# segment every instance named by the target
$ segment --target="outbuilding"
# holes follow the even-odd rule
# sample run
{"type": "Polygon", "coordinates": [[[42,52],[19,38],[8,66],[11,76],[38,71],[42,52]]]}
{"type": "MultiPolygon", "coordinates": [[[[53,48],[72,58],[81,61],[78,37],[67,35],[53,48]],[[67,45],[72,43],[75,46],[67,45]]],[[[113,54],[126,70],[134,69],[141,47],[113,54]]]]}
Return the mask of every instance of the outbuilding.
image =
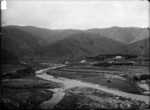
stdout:
{"type": "Polygon", "coordinates": [[[117,56],[114,58],[119,59],[123,58],[121,57],[123,56],[117,56]]]}
{"type": "Polygon", "coordinates": [[[87,63],[87,61],[85,60],[81,60],[80,63],[87,63]]]}

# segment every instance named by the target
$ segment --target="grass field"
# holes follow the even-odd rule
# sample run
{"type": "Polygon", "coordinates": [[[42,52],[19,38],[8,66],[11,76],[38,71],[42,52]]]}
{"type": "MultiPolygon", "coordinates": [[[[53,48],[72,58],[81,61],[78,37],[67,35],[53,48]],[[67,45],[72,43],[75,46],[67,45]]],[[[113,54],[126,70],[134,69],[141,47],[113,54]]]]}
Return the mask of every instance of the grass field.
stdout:
{"type": "Polygon", "coordinates": [[[2,80],[1,85],[2,88],[6,88],[19,89],[25,89],[40,88],[57,88],[61,86],[62,85],[54,82],[44,80],[35,76],[31,76],[31,77],[22,78],[18,79],[8,79],[2,80]]]}
{"type": "Polygon", "coordinates": [[[46,100],[49,100],[52,96],[53,92],[43,89],[35,88],[37,89],[12,89],[4,88],[6,89],[2,89],[2,108],[5,109],[16,109],[20,110],[31,109],[37,109],[39,104],[46,100]]]}
{"type": "MultiPolygon", "coordinates": [[[[149,67],[145,66],[119,66],[101,67],[97,67],[87,64],[83,64],[73,63],[75,64],[70,64],[64,67],[51,70],[50,70],[46,73],[52,75],[55,77],[62,77],[71,79],[75,79],[83,81],[101,85],[110,88],[115,89],[126,92],[137,94],[142,94],[142,89],[138,87],[137,82],[133,80],[133,76],[139,74],[149,74],[149,67]]],[[[3,79],[1,82],[1,96],[2,102],[1,100],[2,108],[7,109],[18,109],[16,110],[25,109],[38,109],[38,105],[44,101],[49,100],[52,96],[53,94],[54,93],[46,89],[50,89],[62,87],[64,86],[61,84],[50,81],[44,80],[35,76],[26,76],[26,77],[15,79],[3,79]]],[[[58,110],[61,109],[97,109],[118,108],[116,109],[123,108],[144,108],[146,105],[142,102],[138,102],[127,99],[109,94],[104,92],[89,88],[83,88],[75,87],[77,88],[72,88],[65,91],[66,95],[65,96],[58,104],[54,109],[58,110]]],[[[14,65],[4,65],[3,68],[3,73],[13,71],[17,69],[23,68],[25,67],[14,65]]],[[[40,69],[49,67],[57,65],[51,63],[47,65],[46,63],[46,65],[42,63],[43,66],[40,64],[35,63],[34,66],[32,65],[35,69],[40,69]]]]}
{"type": "Polygon", "coordinates": [[[129,99],[127,99],[120,97],[112,95],[108,93],[107,93],[97,90],[90,88],[84,88],[74,87],[76,88],[72,88],[65,91],[66,95],[65,96],[57,105],[54,109],[57,110],[63,109],[66,110],[70,110],[74,109],[75,110],[82,109],[82,110],[101,109],[134,109],[142,108],[144,109],[147,105],[143,102],[133,101],[129,99]]]}
{"type": "Polygon", "coordinates": [[[142,94],[142,89],[138,87],[137,83],[132,79],[133,75],[138,74],[142,74],[149,73],[149,69],[148,67],[132,66],[120,66],[102,67],[97,67],[89,65],[83,65],[85,66],[79,65],[73,65],[69,66],[71,65],[64,67],[48,71],[47,74],[54,75],[52,76],[59,77],[63,77],[71,79],[77,79],[79,80],[88,82],[101,85],[104,86],[126,92],[137,94],[142,94]]]}
{"type": "Polygon", "coordinates": [[[38,109],[38,105],[43,102],[43,101],[48,100],[52,97],[53,94],[54,93],[46,89],[51,89],[61,87],[62,85],[58,83],[53,82],[44,80],[40,78],[33,76],[31,77],[27,77],[19,79],[6,79],[1,81],[1,96],[2,102],[1,102],[3,110],[4,109],[16,109],[20,110],[33,109],[38,109]]]}
{"type": "Polygon", "coordinates": [[[18,70],[19,69],[23,69],[27,67],[20,65],[6,64],[2,64],[1,68],[2,70],[0,71],[4,74],[7,73],[18,70]]]}

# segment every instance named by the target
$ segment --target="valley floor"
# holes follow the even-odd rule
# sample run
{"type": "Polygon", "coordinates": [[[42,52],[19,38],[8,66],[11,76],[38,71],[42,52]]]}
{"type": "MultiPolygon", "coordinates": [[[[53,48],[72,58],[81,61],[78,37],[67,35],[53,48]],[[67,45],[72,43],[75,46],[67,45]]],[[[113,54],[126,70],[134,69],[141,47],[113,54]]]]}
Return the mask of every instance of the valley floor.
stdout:
{"type": "Polygon", "coordinates": [[[35,76],[29,76],[29,77],[14,79],[6,79],[2,80],[1,89],[1,100],[2,98],[1,107],[4,109],[14,109],[21,110],[32,109],[36,109],[40,108],[37,106],[44,101],[47,100],[49,100],[52,96],[54,92],[48,90],[46,89],[53,88],[57,88],[62,86],[62,85],[51,81],[47,81],[42,79],[35,76]]]}
{"type": "MultiPolygon", "coordinates": [[[[83,64],[77,63],[75,64],[69,64],[65,65],[57,64],[51,64],[50,68],[39,70],[41,71],[36,71],[37,75],[35,76],[23,77],[25,78],[3,79],[2,82],[2,88],[1,86],[2,92],[2,107],[8,109],[16,109],[20,110],[29,109],[39,109],[42,107],[49,107],[49,108],[58,110],[61,109],[148,109],[149,105],[143,101],[138,100],[134,100],[131,98],[127,98],[96,89],[99,85],[113,90],[121,91],[134,94],[141,95],[148,97],[146,92],[147,90],[139,86],[139,82],[135,81],[132,77],[136,74],[142,74],[149,73],[149,68],[141,66],[122,66],[100,67],[95,67],[88,64],[83,64]],[[73,82],[67,85],[61,82],[65,82],[65,78],[71,81],[75,80],[79,84],[83,82],[86,86],[87,83],[93,84],[94,88],[91,86],[88,87],[84,86],[78,86],[74,83],[73,87],[73,82]],[[52,75],[57,81],[49,79],[52,75]],[[48,77],[44,79],[42,77],[45,73],[48,77]],[[50,104],[52,105],[51,108],[50,104]]],[[[45,66],[48,67],[50,66],[45,66]]]]}
{"type": "Polygon", "coordinates": [[[126,92],[136,94],[144,94],[144,93],[149,90],[142,89],[144,88],[139,87],[139,85],[133,78],[134,75],[141,74],[149,74],[149,67],[131,66],[120,66],[102,67],[94,67],[90,65],[80,65],[80,66],[76,64],[77,65],[66,66],[61,68],[57,68],[46,72],[48,74],[57,77],[61,77],[78,80],[86,82],[88,82],[96,84],[110,88],[115,89],[126,92]]]}

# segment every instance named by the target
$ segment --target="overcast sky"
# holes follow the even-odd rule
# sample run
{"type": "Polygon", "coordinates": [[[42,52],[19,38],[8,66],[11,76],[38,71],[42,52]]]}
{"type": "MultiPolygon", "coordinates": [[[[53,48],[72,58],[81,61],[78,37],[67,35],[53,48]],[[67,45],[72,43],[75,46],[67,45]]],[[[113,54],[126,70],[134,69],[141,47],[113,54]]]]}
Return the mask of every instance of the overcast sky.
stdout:
{"type": "Polygon", "coordinates": [[[130,1],[131,0],[125,1],[118,1],[120,0],[113,1],[109,0],[105,1],[90,1],[88,2],[84,0],[85,1],[44,1],[40,0],[32,1],[22,1],[24,0],[19,1],[19,0],[15,1],[7,0],[7,9],[2,11],[2,23],[6,25],[22,25],[20,26],[30,25],[44,28],[55,29],[79,29],[100,28],[104,28],[113,26],[130,27],[148,27],[149,23],[149,5],[147,1],[142,1],[138,0],[130,1]]]}

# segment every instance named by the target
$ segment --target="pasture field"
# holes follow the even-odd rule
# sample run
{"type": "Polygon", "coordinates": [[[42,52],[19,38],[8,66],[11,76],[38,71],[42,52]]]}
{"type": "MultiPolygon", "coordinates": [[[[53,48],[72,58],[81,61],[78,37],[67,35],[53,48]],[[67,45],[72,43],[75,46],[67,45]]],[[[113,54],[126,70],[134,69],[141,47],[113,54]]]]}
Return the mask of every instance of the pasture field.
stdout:
{"type": "Polygon", "coordinates": [[[116,96],[105,92],[90,88],[86,88],[74,87],[75,88],[67,89],[65,92],[66,95],[65,96],[55,107],[54,110],[61,110],[59,109],[69,110],[73,109],[76,110],[80,109],[84,110],[99,109],[132,109],[141,109],[139,108],[145,109],[147,106],[144,102],[134,101],[130,99],[125,98],[116,96]]]}
{"type": "Polygon", "coordinates": [[[149,74],[149,67],[145,66],[119,66],[101,67],[96,67],[91,65],[85,64],[87,65],[81,65],[75,64],[77,65],[68,65],[64,67],[55,69],[53,70],[49,70],[47,73],[47,74],[52,75],[56,77],[62,77],[66,78],[79,80],[81,81],[88,82],[96,84],[110,88],[115,89],[126,92],[137,94],[142,94],[142,89],[138,87],[137,82],[133,80],[133,76],[139,74],[149,74]]]}
{"type": "Polygon", "coordinates": [[[32,77],[28,77],[16,79],[5,79],[1,81],[1,101],[2,99],[1,105],[3,109],[15,109],[19,110],[34,109],[38,109],[38,105],[43,102],[43,101],[48,100],[52,97],[53,93],[53,92],[46,89],[51,89],[61,87],[62,85],[58,83],[53,82],[44,80],[35,76],[30,76],[32,77]]]}

